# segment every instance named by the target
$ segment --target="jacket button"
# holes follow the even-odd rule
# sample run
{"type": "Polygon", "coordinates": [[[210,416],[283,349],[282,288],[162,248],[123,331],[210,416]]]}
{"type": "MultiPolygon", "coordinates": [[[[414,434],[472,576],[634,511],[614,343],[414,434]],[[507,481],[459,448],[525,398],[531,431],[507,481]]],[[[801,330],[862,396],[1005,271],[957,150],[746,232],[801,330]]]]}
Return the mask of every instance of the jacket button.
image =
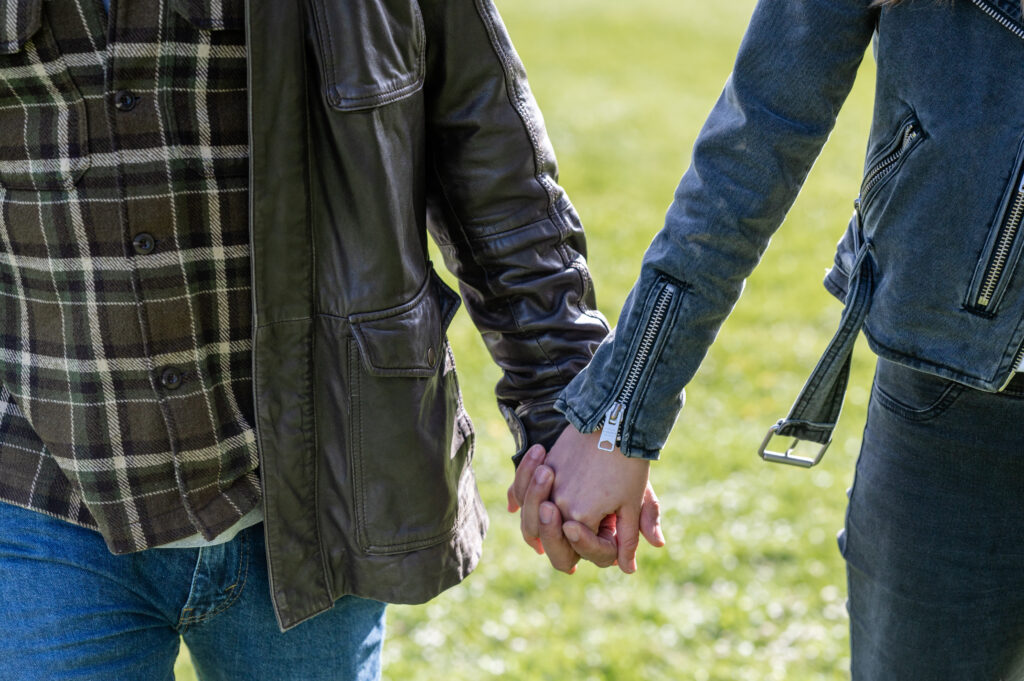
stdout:
{"type": "Polygon", "coordinates": [[[176,390],[182,385],[182,375],[179,369],[175,367],[168,367],[161,373],[161,383],[163,387],[169,390],[176,390]]]}
{"type": "Polygon", "coordinates": [[[131,92],[126,90],[121,90],[116,93],[114,98],[115,106],[119,111],[126,112],[130,111],[135,108],[139,100],[138,96],[131,92]]]}
{"type": "Polygon", "coordinates": [[[436,360],[436,354],[435,350],[432,346],[427,349],[427,361],[429,365],[433,366],[436,360]]]}
{"type": "Polygon", "coordinates": [[[133,247],[135,252],[140,255],[146,255],[152,253],[155,248],[155,239],[151,234],[143,232],[136,235],[133,239],[133,247]]]}

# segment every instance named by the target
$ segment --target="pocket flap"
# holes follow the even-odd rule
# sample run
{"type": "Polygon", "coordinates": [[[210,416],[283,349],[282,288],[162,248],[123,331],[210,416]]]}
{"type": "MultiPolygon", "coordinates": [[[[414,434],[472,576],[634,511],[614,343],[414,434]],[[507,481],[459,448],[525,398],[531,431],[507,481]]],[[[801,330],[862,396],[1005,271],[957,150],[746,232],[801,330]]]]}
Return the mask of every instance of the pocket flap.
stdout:
{"type": "Polygon", "coordinates": [[[461,301],[458,295],[432,271],[426,281],[414,298],[405,304],[377,312],[351,315],[350,322],[363,362],[369,374],[377,376],[432,376],[445,355],[444,334],[461,301]]]}
{"type": "Polygon", "coordinates": [[[359,111],[373,108],[397,101],[420,90],[423,86],[425,74],[425,30],[418,2],[414,0],[351,0],[343,3],[314,0],[311,4],[320,54],[319,60],[328,103],[337,111],[359,111]]]}
{"type": "Polygon", "coordinates": [[[41,27],[42,13],[42,0],[0,0],[0,54],[13,54],[21,51],[25,44],[41,27]]]}
{"type": "Polygon", "coordinates": [[[195,28],[212,31],[223,30],[240,30],[244,29],[245,16],[244,11],[244,0],[171,0],[172,7],[195,28]]]}

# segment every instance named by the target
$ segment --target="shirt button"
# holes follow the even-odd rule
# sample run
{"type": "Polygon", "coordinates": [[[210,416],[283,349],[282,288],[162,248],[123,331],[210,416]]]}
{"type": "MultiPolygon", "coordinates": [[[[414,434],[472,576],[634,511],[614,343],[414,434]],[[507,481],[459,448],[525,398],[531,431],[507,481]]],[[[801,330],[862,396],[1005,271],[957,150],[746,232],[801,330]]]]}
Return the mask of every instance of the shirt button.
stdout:
{"type": "Polygon", "coordinates": [[[182,375],[179,369],[175,367],[168,367],[162,372],[161,379],[161,383],[163,387],[169,390],[175,390],[181,386],[182,382],[182,375]]]}
{"type": "Polygon", "coordinates": [[[120,90],[115,95],[114,101],[117,109],[123,112],[127,112],[134,109],[140,98],[135,94],[126,90],[120,90]]]}
{"type": "Polygon", "coordinates": [[[133,239],[133,247],[135,252],[140,255],[146,255],[151,253],[154,251],[156,243],[154,238],[151,234],[143,232],[136,235],[133,239]]]}

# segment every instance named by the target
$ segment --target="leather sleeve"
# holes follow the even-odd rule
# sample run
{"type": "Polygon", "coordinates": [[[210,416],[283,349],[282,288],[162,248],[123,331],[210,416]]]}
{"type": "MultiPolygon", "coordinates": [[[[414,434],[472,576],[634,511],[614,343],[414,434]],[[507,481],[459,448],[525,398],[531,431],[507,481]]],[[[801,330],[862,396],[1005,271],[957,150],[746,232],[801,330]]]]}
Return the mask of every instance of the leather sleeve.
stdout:
{"type": "Polygon", "coordinates": [[[505,371],[496,388],[498,403],[516,439],[517,458],[534,442],[550,446],[567,423],[552,407],[558,394],[587,363],[609,328],[596,309],[591,280],[585,260],[585,238],[578,216],[557,181],[557,165],[540,114],[527,84],[525,72],[491,0],[421,0],[426,32],[427,68],[425,87],[428,134],[428,223],[449,268],[459,280],[462,297],[494,360],[505,371]]]}

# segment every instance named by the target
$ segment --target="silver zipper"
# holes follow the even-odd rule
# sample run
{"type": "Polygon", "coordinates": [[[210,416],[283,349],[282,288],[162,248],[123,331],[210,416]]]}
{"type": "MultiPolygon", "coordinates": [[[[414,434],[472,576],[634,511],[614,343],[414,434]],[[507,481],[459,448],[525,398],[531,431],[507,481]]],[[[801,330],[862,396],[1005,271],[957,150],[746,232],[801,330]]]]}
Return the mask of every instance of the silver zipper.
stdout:
{"type": "Polygon", "coordinates": [[[656,339],[665,320],[668,309],[674,295],[674,291],[667,286],[659,292],[624,383],[617,397],[605,414],[598,447],[605,451],[613,451],[620,442],[620,430],[626,408],[638,385],[651,354],[656,339]]]}
{"type": "Polygon", "coordinates": [[[1015,196],[1005,219],[983,279],[976,303],[978,307],[984,308],[989,305],[1005,268],[1008,257],[1024,216],[1024,174],[1022,174],[1015,196]]]}
{"type": "Polygon", "coordinates": [[[1019,38],[1024,39],[1024,30],[1014,23],[987,5],[982,3],[981,0],[972,0],[973,4],[983,11],[998,22],[1005,28],[1009,30],[1019,38]]]}
{"type": "Polygon", "coordinates": [[[862,183],[861,197],[866,196],[872,188],[888,175],[891,170],[906,152],[911,142],[917,139],[920,132],[915,122],[909,122],[903,130],[898,147],[888,154],[872,167],[862,183]]]}
{"type": "Polygon", "coordinates": [[[1024,359],[1024,346],[1022,346],[1015,355],[1011,365],[1011,370],[1003,384],[1002,384],[998,390],[999,392],[1003,392],[1008,386],[1012,380],[1017,374],[1017,368],[1024,359]]]}

